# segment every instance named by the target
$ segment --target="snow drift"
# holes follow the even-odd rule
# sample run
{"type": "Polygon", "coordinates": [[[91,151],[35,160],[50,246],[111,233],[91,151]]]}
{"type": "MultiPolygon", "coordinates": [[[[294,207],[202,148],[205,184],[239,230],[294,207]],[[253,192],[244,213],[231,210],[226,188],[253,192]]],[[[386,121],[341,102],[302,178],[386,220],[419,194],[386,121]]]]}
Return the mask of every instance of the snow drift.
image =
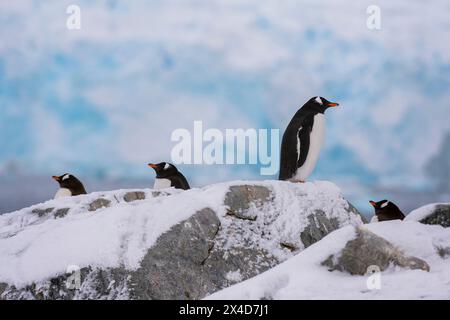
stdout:
{"type": "MultiPolygon", "coordinates": [[[[410,221],[402,222],[397,220],[369,224],[364,226],[365,232],[371,232],[387,240],[402,252],[408,255],[418,257],[428,263],[412,270],[408,268],[401,268],[393,264],[379,274],[379,287],[368,286],[369,275],[351,275],[345,272],[335,271],[330,271],[322,265],[331,255],[342,253],[343,249],[356,237],[357,233],[355,227],[349,226],[333,232],[326,237],[287,261],[260,275],[209,296],[208,299],[450,299],[450,264],[448,258],[450,246],[450,228],[433,225],[427,225],[417,222],[410,221]],[[425,270],[429,264],[429,271],[425,270]]],[[[413,258],[412,262],[422,261],[413,258]]],[[[366,259],[364,256],[354,260],[366,259]]]]}

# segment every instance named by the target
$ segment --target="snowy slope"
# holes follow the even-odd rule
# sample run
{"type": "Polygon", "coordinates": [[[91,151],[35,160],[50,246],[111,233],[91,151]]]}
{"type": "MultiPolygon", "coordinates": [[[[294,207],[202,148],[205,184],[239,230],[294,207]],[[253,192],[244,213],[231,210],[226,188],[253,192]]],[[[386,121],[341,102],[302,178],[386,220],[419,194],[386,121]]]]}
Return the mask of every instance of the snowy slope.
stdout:
{"type": "Polygon", "coordinates": [[[281,299],[450,299],[450,261],[438,255],[437,248],[450,246],[450,228],[426,225],[415,222],[390,221],[366,225],[366,228],[389,241],[407,254],[420,258],[428,262],[431,268],[430,272],[415,270],[407,270],[396,267],[390,267],[381,274],[381,290],[369,290],[366,284],[367,276],[354,276],[337,271],[329,272],[326,267],[320,265],[329,255],[340,251],[348,241],[355,237],[355,229],[349,226],[333,232],[317,243],[308,248],[289,260],[258,276],[211,295],[206,299],[260,299],[264,298],[281,299]]]}
{"type": "MultiPolygon", "coordinates": [[[[132,270],[138,268],[141,260],[146,253],[155,243],[159,236],[176,224],[188,218],[199,210],[209,206],[217,215],[223,228],[232,223],[227,216],[227,208],[224,204],[224,198],[231,185],[254,184],[267,187],[273,195],[270,205],[264,208],[260,218],[251,225],[257,230],[263,224],[267,233],[272,235],[268,238],[260,235],[258,239],[251,239],[258,243],[266,250],[283,261],[294,254],[280,247],[280,242],[289,242],[302,249],[299,234],[309,223],[308,215],[318,210],[325,212],[328,217],[337,219],[340,225],[354,224],[358,225],[362,224],[360,217],[354,214],[348,214],[348,204],[342,197],[340,190],[332,183],[319,181],[312,183],[298,184],[276,181],[250,182],[239,181],[214,185],[203,188],[184,191],[168,189],[158,195],[149,189],[144,190],[146,199],[127,203],[123,197],[129,190],[123,190],[94,193],[82,196],[52,200],[42,204],[0,216],[0,281],[21,287],[32,282],[44,280],[65,272],[68,265],[88,266],[101,268],[122,267],[132,270]],[[99,209],[93,212],[88,211],[89,205],[95,200],[100,198],[111,201],[110,207],[99,209]],[[38,213],[47,208],[58,209],[71,208],[65,217],[56,217],[52,214],[38,213]]],[[[240,235],[227,235],[227,245],[231,247],[240,235]]]]}
{"type": "Polygon", "coordinates": [[[406,216],[405,220],[414,221],[419,221],[425,218],[435,211],[437,206],[440,205],[450,205],[449,203],[432,203],[434,204],[429,204],[416,209],[412,211],[406,216]]]}

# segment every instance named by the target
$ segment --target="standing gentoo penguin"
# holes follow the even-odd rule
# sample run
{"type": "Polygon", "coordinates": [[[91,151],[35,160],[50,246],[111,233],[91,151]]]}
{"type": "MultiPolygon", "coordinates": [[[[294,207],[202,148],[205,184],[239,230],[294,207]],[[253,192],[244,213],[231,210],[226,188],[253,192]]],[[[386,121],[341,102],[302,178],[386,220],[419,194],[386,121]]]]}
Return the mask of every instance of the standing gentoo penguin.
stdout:
{"type": "Polygon", "coordinates": [[[171,187],[175,187],[177,189],[181,189],[186,190],[191,189],[186,179],[182,173],[178,171],[174,165],[164,162],[157,164],[153,164],[151,163],[147,165],[156,171],[156,176],[154,185],[154,189],[162,189],[171,187]]]}
{"type": "Polygon", "coordinates": [[[335,107],[340,104],[331,102],[322,97],[317,96],[312,98],[298,110],[290,122],[283,136],[281,148],[280,167],[279,180],[288,180],[294,182],[304,182],[314,169],[324,140],[325,132],[325,122],[324,113],[328,107],[335,107]]]}
{"type": "Polygon", "coordinates": [[[371,222],[378,222],[391,220],[395,220],[399,219],[402,220],[406,217],[405,216],[402,212],[393,202],[386,200],[384,200],[377,202],[371,200],[371,201],[368,202],[374,207],[375,211],[375,215],[372,219],[371,222]]]}
{"type": "Polygon", "coordinates": [[[67,174],[65,174],[61,176],[53,176],[52,178],[59,183],[60,187],[60,188],[55,195],[54,198],[55,199],[64,197],[75,196],[87,193],[82,183],[74,176],[66,173],[67,174]]]}

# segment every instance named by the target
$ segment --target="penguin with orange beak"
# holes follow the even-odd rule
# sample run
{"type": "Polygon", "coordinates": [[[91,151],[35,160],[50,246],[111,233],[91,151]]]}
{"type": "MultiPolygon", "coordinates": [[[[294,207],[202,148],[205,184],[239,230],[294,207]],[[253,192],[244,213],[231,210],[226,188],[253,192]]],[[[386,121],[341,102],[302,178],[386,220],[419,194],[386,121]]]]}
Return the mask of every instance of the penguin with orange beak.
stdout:
{"type": "Polygon", "coordinates": [[[186,190],[190,189],[189,183],[182,173],[178,171],[178,169],[172,164],[166,162],[162,162],[157,164],[149,163],[148,166],[156,171],[156,176],[154,185],[154,189],[163,189],[173,187],[177,189],[181,189],[186,190]]]}
{"type": "Polygon", "coordinates": [[[87,194],[86,190],[81,181],[71,174],[66,173],[60,176],[53,176],[52,178],[57,182],[58,182],[60,187],[56,194],[55,193],[54,199],[65,197],[75,196],[85,194],[87,194]]]}
{"type": "Polygon", "coordinates": [[[377,202],[370,200],[369,203],[374,207],[375,211],[375,215],[372,219],[371,222],[378,222],[392,220],[402,220],[406,217],[405,216],[399,208],[392,201],[384,200],[377,202]]]}
{"type": "Polygon", "coordinates": [[[322,97],[318,96],[312,98],[303,105],[294,115],[284,133],[281,146],[280,165],[279,180],[285,180],[293,182],[305,182],[313,171],[319,158],[320,151],[324,143],[325,137],[325,118],[324,114],[327,109],[336,107],[340,104],[329,101],[322,97]]]}

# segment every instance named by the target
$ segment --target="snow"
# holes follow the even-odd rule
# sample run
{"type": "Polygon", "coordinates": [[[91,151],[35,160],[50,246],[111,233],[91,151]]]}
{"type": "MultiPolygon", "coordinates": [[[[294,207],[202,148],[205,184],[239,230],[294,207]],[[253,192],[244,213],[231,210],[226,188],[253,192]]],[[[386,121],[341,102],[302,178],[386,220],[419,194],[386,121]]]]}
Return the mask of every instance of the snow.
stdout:
{"type": "Polygon", "coordinates": [[[242,276],[239,270],[235,270],[237,271],[231,271],[226,274],[226,279],[233,282],[238,282],[242,281],[242,276]]]}
{"type": "Polygon", "coordinates": [[[262,274],[211,295],[206,299],[359,299],[448,299],[450,295],[450,263],[438,255],[437,248],[450,245],[450,229],[434,225],[426,225],[411,221],[388,221],[364,226],[369,230],[385,238],[405,253],[425,260],[432,267],[430,272],[403,269],[396,267],[391,267],[380,274],[381,285],[379,290],[369,290],[367,284],[368,276],[354,276],[338,271],[331,272],[319,264],[331,254],[339,252],[347,242],[355,237],[355,227],[348,226],[335,231],[289,260],[262,274]]]}
{"type": "MultiPolygon", "coordinates": [[[[86,266],[105,268],[121,266],[132,270],[139,267],[139,263],[149,248],[153,246],[160,235],[205,207],[213,209],[217,214],[223,227],[236,223],[233,227],[239,227],[239,222],[252,227],[246,235],[248,242],[265,249],[277,257],[284,260],[292,256],[290,251],[279,246],[280,242],[291,242],[301,250],[303,247],[298,236],[308,222],[307,216],[317,210],[322,210],[330,217],[334,217],[342,224],[360,225],[363,221],[358,217],[351,217],[346,213],[347,203],[343,198],[340,189],[330,182],[321,181],[298,184],[282,181],[234,181],[186,191],[174,189],[159,190],[160,196],[154,196],[152,189],[143,189],[147,199],[128,203],[123,200],[124,195],[131,190],[119,190],[51,200],[34,206],[0,216],[0,281],[15,285],[19,288],[32,282],[41,281],[65,272],[68,266],[76,265],[82,268],[86,266]],[[244,184],[267,186],[275,198],[260,210],[253,209],[252,214],[258,215],[258,219],[252,222],[228,218],[224,198],[230,186],[244,184]],[[57,218],[50,214],[40,216],[31,210],[48,208],[71,208],[65,217],[57,218]],[[93,212],[88,211],[89,204],[99,198],[103,198],[111,201],[110,207],[99,209],[93,212]],[[271,236],[263,237],[257,231],[264,227],[271,236]]],[[[241,241],[242,236],[227,235],[223,240],[229,245],[241,241]]],[[[238,279],[238,274],[230,274],[231,279],[238,279]]]]}
{"type": "Polygon", "coordinates": [[[405,220],[412,221],[419,221],[425,218],[432,213],[435,209],[437,205],[450,205],[449,203],[432,203],[434,204],[429,204],[416,209],[411,212],[406,216],[405,220]]]}

